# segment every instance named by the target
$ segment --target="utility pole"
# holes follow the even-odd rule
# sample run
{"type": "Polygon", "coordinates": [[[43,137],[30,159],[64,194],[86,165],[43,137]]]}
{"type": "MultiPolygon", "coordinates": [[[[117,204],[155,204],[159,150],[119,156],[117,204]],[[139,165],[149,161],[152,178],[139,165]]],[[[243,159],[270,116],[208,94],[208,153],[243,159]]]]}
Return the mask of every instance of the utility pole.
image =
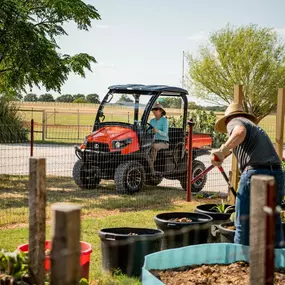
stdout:
{"type": "Polygon", "coordinates": [[[182,66],[182,88],[184,88],[184,62],[185,52],[183,51],[182,66]]]}

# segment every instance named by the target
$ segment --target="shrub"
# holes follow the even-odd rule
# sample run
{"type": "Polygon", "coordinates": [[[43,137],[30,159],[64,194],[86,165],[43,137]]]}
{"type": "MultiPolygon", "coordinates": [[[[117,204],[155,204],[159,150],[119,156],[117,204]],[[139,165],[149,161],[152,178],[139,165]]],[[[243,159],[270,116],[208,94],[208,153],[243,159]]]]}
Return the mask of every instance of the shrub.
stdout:
{"type": "Polygon", "coordinates": [[[87,100],[85,98],[81,97],[78,98],[74,100],[73,99],[73,103],[87,103],[87,100]]]}
{"type": "MultiPolygon", "coordinates": [[[[194,124],[195,123],[193,131],[197,133],[207,133],[211,135],[213,141],[212,146],[212,147],[217,148],[221,146],[221,144],[225,142],[227,138],[227,134],[223,133],[216,132],[214,129],[215,124],[216,120],[216,117],[213,111],[209,112],[209,113],[204,110],[196,110],[188,114],[188,117],[193,119],[194,124]]],[[[172,127],[182,127],[182,115],[178,118],[171,116],[167,119],[169,119],[169,126],[172,127]]]]}
{"type": "Polygon", "coordinates": [[[28,140],[28,130],[24,127],[24,123],[18,114],[18,108],[4,97],[0,97],[0,143],[1,143],[24,142],[28,140]]]}

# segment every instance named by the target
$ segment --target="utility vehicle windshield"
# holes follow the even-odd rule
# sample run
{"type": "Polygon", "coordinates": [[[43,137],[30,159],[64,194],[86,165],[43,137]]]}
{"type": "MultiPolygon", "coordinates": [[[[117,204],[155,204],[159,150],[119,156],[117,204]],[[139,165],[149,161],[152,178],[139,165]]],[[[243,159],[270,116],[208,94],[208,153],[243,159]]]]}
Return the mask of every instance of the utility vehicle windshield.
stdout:
{"type": "MultiPolygon", "coordinates": [[[[135,108],[136,106],[138,109],[138,120],[140,121],[142,115],[144,111],[146,103],[144,104],[140,103],[136,105],[135,102],[135,95],[130,94],[114,93],[113,94],[109,93],[107,99],[105,96],[104,100],[108,99],[103,106],[100,116],[100,122],[121,122],[125,123],[134,124],[134,120],[135,108]]],[[[149,99],[149,96],[143,96],[146,97],[149,99]]]]}

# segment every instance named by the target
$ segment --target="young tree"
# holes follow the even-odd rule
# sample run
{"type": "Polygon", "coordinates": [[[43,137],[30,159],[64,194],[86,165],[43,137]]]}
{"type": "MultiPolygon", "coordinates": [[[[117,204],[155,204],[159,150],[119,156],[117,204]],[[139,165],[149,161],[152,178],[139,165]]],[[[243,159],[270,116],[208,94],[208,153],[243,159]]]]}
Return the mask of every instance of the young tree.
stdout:
{"type": "Polygon", "coordinates": [[[99,95],[95,93],[93,94],[88,94],[86,97],[87,102],[89,103],[100,104],[100,102],[99,95]]]}
{"type": "Polygon", "coordinates": [[[81,0],[54,0],[50,1],[42,0],[2,0],[0,8],[0,72],[1,78],[0,93],[7,92],[10,90],[23,90],[27,87],[38,86],[40,84],[48,90],[54,90],[59,91],[71,72],[78,74],[84,77],[86,69],[91,70],[91,63],[96,62],[94,57],[85,53],[76,54],[72,56],[67,54],[60,54],[60,48],[57,44],[57,39],[61,36],[67,35],[63,24],[72,21],[76,23],[78,28],[82,30],[88,30],[91,26],[92,19],[100,19],[100,16],[95,8],[81,0]]]}
{"type": "Polygon", "coordinates": [[[254,114],[260,120],[276,108],[277,96],[277,88],[285,86],[285,51],[284,44],[278,37],[277,33],[269,28],[261,28],[255,25],[248,25],[237,28],[228,26],[212,34],[210,38],[211,47],[203,46],[200,50],[200,56],[196,58],[189,56],[189,67],[190,83],[189,88],[193,87],[193,91],[201,97],[213,102],[221,101],[228,103],[233,101],[233,93],[234,84],[242,84],[244,87],[244,109],[248,112],[254,114]]]}

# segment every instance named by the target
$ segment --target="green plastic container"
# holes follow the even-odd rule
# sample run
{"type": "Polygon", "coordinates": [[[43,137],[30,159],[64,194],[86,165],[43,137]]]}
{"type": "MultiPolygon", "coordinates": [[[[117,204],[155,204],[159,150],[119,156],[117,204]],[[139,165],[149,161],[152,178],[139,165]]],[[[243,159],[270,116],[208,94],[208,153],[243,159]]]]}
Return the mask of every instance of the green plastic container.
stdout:
{"type": "MultiPolygon", "coordinates": [[[[162,270],[192,265],[207,264],[229,264],[238,261],[245,261],[249,262],[249,247],[237,244],[223,243],[217,243],[213,244],[204,244],[184,247],[166,250],[151,254],[145,257],[145,262],[142,271],[142,285],[163,285],[164,283],[159,280],[148,271],[154,269],[162,270]]],[[[285,267],[285,249],[275,249],[275,264],[276,268],[285,267]]]]}

